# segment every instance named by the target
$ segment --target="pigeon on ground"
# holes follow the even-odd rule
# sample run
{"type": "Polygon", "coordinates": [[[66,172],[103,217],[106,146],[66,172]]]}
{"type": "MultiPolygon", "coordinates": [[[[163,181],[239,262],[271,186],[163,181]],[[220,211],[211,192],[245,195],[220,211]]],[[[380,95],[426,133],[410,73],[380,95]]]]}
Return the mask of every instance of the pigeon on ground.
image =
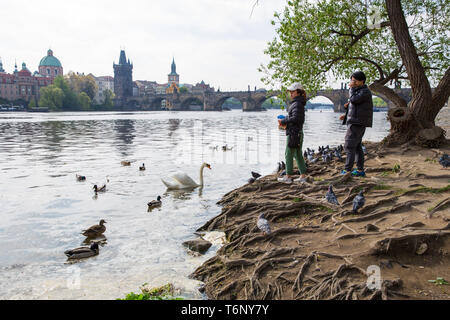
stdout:
{"type": "Polygon", "coordinates": [[[253,178],[249,178],[248,181],[248,183],[251,184],[255,182],[256,180],[256,179],[252,177],[253,178]]]}
{"type": "Polygon", "coordinates": [[[258,218],[257,223],[257,227],[265,234],[270,234],[271,232],[270,226],[268,220],[267,221],[264,217],[264,213],[261,213],[258,218]]]}
{"type": "Polygon", "coordinates": [[[363,194],[363,191],[360,191],[358,195],[354,198],[353,203],[353,213],[356,214],[358,210],[359,209],[363,207],[365,203],[365,198],[363,194]]]}
{"type": "Polygon", "coordinates": [[[260,175],[262,174],[260,174],[256,172],[251,171],[253,172],[251,172],[253,178],[257,179],[262,176],[260,175]]]}
{"type": "Polygon", "coordinates": [[[444,168],[446,168],[450,166],[450,158],[448,154],[442,154],[444,155],[440,157],[439,162],[444,168]]]}
{"type": "Polygon", "coordinates": [[[303,154],[303,158],[306,159],[308,155],[307,151],[305,150],[303,154]]]}
{"type": "Polygon", "coordinates": [[[315,163],[320,159],[318,158],[312,158],[314,159],[310,160],[311,163],[315,163]]]}
{"type": "Polygon", "coordinates": [[[314,158],[315,157],[311,154],[308,154],[307,159],[308,157],[308,161],[312,162],[314,158]]]}
{"type": "Polygon", "coordinates": [[[326,198],[328,202],[332,204],[339,205],[339,203],[335,194],[333,191],[332,185],[329,185],[328,192],[326,194],[326,198]]]}

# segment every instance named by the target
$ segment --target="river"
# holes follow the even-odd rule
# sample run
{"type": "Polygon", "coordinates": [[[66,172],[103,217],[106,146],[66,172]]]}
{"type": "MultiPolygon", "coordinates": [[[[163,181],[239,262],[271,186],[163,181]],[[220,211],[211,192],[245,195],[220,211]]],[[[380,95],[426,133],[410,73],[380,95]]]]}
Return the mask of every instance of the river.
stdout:
{"type": "MultiPolygon", "coordinates": [[[[181,296],[192,299],[203,299],[196,288],[200,283],[187,277],[207,259],[213,256],[220,244],[214,244],[204,256],[192,255],[180,244],[195,237],[193,232],[211,218],[219,214],[221,209],[216,203],[227,192],[246,183],[252,170],[264,175],[272,173],[279,161],[284,159],[285,133],[277,129],[277,115],[283,112],[272,110],[256,113],[234,110],[225,112],[171,112],[89,113],[0,113],[0,299],[112,299],[121,298],[131,291],[137,292],[140,285],[158,286],[171,282],[181,290],[181,296]],[[67,263],[64,251],[82,245],[84,238],[79,232],[96,223],[105,218],[107,243],[100,247],[100,255],[75,263],[67,263]],[[186,192],[168,192],[160,179],[178,171],[185,172],[198,182],[201,162],[210,162],[212,169],[204,171],[204,188],[186,192]],[[162,198],[162,207],[147,213],[147,202],[155,199],[160,194],[162,198]],[[104,183],[108,178],[107,191],[95,197],[91,186],[104,183]],[[76,181],[75,174],[87,176],[85,183],[76,181]],[[122,159],[132,161],[131,166],[121,166],[122,159]],[[147,171],[139,171],[137,167],[144,162],[147,171]],[[221,148],[226,144],[233,149],[226,151],[221,148]]],[[[334,146],[343,143],[346,128],[339,123],[339,114],[324,110],[306,112],[304,147],[317,148],[318,144],[334,146]]],[[[364,140],[379,141],[388,134],[389,124],[383,111],[374,114],[374,126],[366,131],[364,140]]]]}

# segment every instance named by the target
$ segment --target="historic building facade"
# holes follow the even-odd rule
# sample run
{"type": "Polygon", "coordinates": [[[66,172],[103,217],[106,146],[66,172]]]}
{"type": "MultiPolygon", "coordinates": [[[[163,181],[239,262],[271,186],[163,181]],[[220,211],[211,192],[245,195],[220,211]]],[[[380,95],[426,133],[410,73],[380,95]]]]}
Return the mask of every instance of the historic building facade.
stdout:
{"type": "Polygon", "coordinates": [[[94,99],[95,99],[97,103],[101,104],[104,102],[105,98],[104,92],[109,89],[113,94],[114,92],[114,78],[110,76],[100,76],[98,77],[94,77],[96,83],[98,88],[94,99]]]}
{"type": "Polygon", "coordinates": [[[121,105],[125,102],[126,98],[133,96],[133,86],[132,73],[133,65],[128,58],[127,62],[125,51],[121,50],[118,64],[113,63],[114,73],[114,83],[115,105],[121,105]]]}
{"type": "Polygon", "coordinates": [[[21,100],[29,103],[32,99],[39,100],[40,94],[40,89],[53,83],[54,78],[58,75],[63,75],[63,68],[59,60],[54,56],[52,51],[48,50],[47,55],[41,59],[38,69],[40,72],[36,71],[32,74],[23,61],[22,65],[22,69],[18,71],[17,64],[15,64],[15,68],[12,74],[6,73],[3,67],[2,61],[0,61],[0,97],[11,102],[21,100]]]}

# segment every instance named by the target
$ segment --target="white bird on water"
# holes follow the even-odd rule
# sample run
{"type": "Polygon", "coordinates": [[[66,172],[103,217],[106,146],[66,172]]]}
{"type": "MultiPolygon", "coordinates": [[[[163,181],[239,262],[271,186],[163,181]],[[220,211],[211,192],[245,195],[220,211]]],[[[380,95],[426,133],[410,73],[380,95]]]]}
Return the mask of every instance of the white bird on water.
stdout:
{"type": "Polygon", "coordinates": [[[208,169],[212,169],[211,168],[210,164],[204,162],[200,168],[200,184],[197,183],[185,173],[181,172],[175,174],[171,176],[172,180],[172,181],[165,180],[161,178],[161,180],[166,186],[168,190],[185,189],[200,187],[203,187],[204,183],[203,178],[203,170],[206,166],[208,169]]]}
{"type": "Polygon", "coordinates": [[[257,223],[257,227],[265,234],[269,234],[271,233],[271,229],[268,220],[267,221],[264,217],[264,213],[261,213],[258,218],[257,223]]]}

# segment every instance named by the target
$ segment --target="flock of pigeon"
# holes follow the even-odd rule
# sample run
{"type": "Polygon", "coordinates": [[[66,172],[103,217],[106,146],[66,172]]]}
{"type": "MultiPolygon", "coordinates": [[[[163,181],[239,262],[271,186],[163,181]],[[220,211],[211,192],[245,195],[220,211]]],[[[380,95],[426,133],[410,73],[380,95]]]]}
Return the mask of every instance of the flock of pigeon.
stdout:
{"type": "MultiPolygon", "coordinates": [[[[353,208],[352,210],[353,214],[357,214],[358,210],[360,209],[364,206],[365,202],[365,198],[363,194],[363,191],[360,191],[353,201],[353,208]]],[[[325,196],[326,200],[330,203],[336,205],[340,205],[335,194],[333,190],[333,186],[329,184],[328,190],[325,196]]]]}
{"type": "MultiPolygon", "coordinates": [[[[103,235],[107,228],[103,225],[107,222],[105,220],[101,219],[98,225],[94,225],[87,229],[83,230],[81,234],[86,237],[83,243],[89,244],[90,242],[90,246],[85,246],[65,251],[64,253],[68,258],[68,260],[74,260],[86,258],[94,256],[99,254],[99,248],[98,244],[106,240],[103,235]],[[102,237],[103,239],[97,240],[102,237]]],[[[161,198],[159,195],[156,200],[151,201],[147,203],[148,211],[150,211],[154,208],[158,207],[162,205],[161,198]]],[[[93,187],[96,198],[98,193],[102,193],[106,191],[106,183],[99,188],[96,183],[93,187]]],[[[76,174],[76,180],[81,182],[82,181],[86,181],[86,176],[76,174]]],[[[130,166],[132,161],[122,161],[120,165],[126,166],[130,166]]],[[[146,170],[144,162],[141,167],[140,165],[138,170],[142,171],[146,170]]],[[[110,180],[107,178],[107,183],[110,180]]]]}

